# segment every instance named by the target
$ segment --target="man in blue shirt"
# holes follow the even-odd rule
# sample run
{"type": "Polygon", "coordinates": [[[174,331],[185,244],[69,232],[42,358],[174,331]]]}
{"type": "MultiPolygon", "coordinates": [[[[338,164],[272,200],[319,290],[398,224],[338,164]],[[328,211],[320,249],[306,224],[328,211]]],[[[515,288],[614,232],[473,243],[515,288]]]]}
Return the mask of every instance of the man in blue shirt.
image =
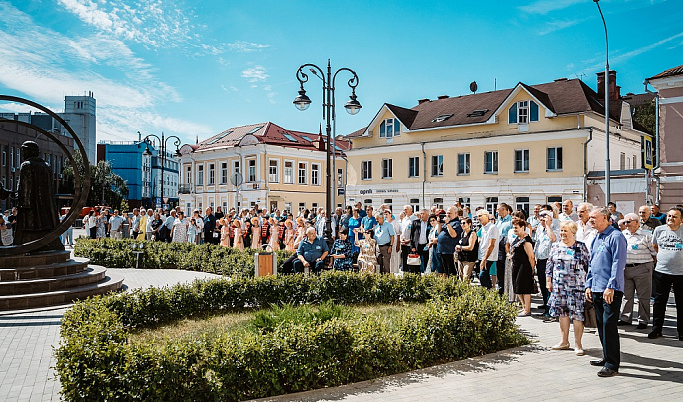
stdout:
{"type": "Polygon", "coordinates": [[[366,216],[362,218],[361,222],[361,226],[364,231],[370,230],[374,230],[374,228],[377,223],[377,221],[373,213],[373,208],[372,206],[368,206],[366,212],[366,216]]]}
{"type": "Polygon", "coordinates": [[[627,254],[627,241],[623,234],[612,226],[610,222],[611,212],[606,208],[595,208],[590,213],[590,224],[598,231],[598,235],[593,239],[590,250],[590,259],[589,270],[586,278],[585,291],[586,299],[594,303],[600,340],[603,348],[603,358],[599,360],[594,360],[589,363],[595,366],[603,366],[597,375],[601,377],[610,377],[618,373],[620,361],[620,344],[617,324],[623,297],[624,283],[624,272],[627,254]]]}
{"type": "Polygon", "coordinates": [[[302,273],[312,268],[314,273],[319,273],[324,267],[324,261],[330,251],[327,244],[322,237],[317,236],[315,228],[309,227],[306,231],[306,236],[301,242],[297,251],[297,258],[293,263],[293,268],[295,273],[302,273]]]}
{"type": "Polygon", "coordinates": [[[396,234],[393,225],[385,220],[383,213],[378,213],[375,215],[377,222],[374,231],[374,237],[377,242],[378,248],[379,249],[378,262],[381,273],[390,273],[390,262],[392,250],[394,243],[396,234]]]}

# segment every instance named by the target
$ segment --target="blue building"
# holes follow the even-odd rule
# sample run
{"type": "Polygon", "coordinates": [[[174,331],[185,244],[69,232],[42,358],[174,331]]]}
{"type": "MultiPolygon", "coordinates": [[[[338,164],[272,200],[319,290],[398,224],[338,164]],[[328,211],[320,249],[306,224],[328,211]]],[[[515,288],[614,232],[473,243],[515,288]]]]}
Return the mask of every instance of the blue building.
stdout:
{"type": "Polygon", "coordinates": [[[130,207],[152,207],[156,208],[168,205],[172,207],[178,205],[178,183],[179,179],[178,164],[173,154],[168,153],[163,159],[155,143],[148,147],[151,155],[146,155],[147,144],[141,141],[120,142],[112,141],[100,141],[97,147],[97,161],[104,160],[111,164],[113,172],[122,177],[126,182],[129,190],[128,201],[130,207]],[[165,160],[162,178],[162,163],[165,158],[165,160]]]}

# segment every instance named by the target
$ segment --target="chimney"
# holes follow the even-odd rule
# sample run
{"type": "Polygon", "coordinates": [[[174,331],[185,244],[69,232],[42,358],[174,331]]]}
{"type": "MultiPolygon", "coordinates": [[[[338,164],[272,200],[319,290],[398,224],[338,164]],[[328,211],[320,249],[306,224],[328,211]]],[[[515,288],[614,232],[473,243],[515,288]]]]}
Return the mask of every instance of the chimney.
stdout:
{"type": "Polygon", "coordinates": [[[419,105],[430,101],[428,98],[421,98],[423,99],[419,99],[418,102],[419,105]]]}
{"type": "Polygon", "coordinates": [[[440,100],[444,99],[448,99],[450,97],[447,95],[439,95],[438,98],[440,100]]]}
{"type": "MultiPolygon", "coordinates": [[[[618,100],[620,97],[620,86],[616,85],[616,70],[609,70],[609,96],[610,100],[618,100]]],[[[605,95],[604,90],[604,71],[602,71],[597,73],[597,90],[598,96],[603,100],[605,95]]]]}

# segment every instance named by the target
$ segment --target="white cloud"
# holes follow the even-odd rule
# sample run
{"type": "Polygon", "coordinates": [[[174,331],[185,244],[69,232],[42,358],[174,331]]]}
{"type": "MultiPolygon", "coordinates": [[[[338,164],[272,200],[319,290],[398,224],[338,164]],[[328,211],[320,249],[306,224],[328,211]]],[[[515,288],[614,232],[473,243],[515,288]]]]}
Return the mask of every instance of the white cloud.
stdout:
{"type": "Polygon", "coordinates": [[[242,77],[248,80],[248,82],[252,83],[260,81],[264,81],[270,76],[266,74],[265,67],[258,65],[254,66],[254,67],[246,69],[242,71],[242,77]]]}
{"type": "Polygon", "coordinates": [[[526,13],[533,14],[540,14],[544,15],[554,11],[561,10],[565,9],[579,3],[587,3],[588,0],[551,0],[553,1],[545,0],[538,0],[534,2],[525,6],[517,7],[522,11],[526,13]]]}
{"type": "Polygon", "coordinates": [[[270,47],[270,45],[259,44],[250,42],[241,41],[237,41],[232,43],[228,43],[227,46],[230,50],[241,52],[249,52],[260,51],[270,47]]]}
{"type": "Polygon", "coordinates": [[[539,31],[539,35],[545,35],[571,27],[585,20],[583,19],[579,19],[575,20],[553,21],[547,23],[543,29],[539,31]]]}
{"type": "Polygon", "coordinates": [[[667,38],[666,38],[651,44],[625,53],[611,58],[611,61],[615,63],[620,63],[660,46],[667,43],[679,38],[683,37],[683,32],[682,32],[667,38]]]}

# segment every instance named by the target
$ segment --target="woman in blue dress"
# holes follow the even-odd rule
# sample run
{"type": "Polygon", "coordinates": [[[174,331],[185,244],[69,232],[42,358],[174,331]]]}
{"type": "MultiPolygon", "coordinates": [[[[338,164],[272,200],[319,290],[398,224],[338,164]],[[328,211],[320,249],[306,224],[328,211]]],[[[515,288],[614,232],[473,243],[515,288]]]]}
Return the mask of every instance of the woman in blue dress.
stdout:
{"type": "Polygon", "coordinates": [[[334,260],[333,267],[335,270],[344,271],[350,271],[353,267],[353,248],[352,244],[349,240],[348,229],[342,228],[339,232],[339,239],[335,240],[330,254],[334,260]]]}
{"type": "Polygon", "coordinates": [[[357,236],[356,229],[360,229],[362,219],[359,214],[359,210],[356,208],[354,208],[352,217],[348,220],[349,239],[352,245],[354,253],[360,252],[360,248],[355,244],[357,236]]]}

